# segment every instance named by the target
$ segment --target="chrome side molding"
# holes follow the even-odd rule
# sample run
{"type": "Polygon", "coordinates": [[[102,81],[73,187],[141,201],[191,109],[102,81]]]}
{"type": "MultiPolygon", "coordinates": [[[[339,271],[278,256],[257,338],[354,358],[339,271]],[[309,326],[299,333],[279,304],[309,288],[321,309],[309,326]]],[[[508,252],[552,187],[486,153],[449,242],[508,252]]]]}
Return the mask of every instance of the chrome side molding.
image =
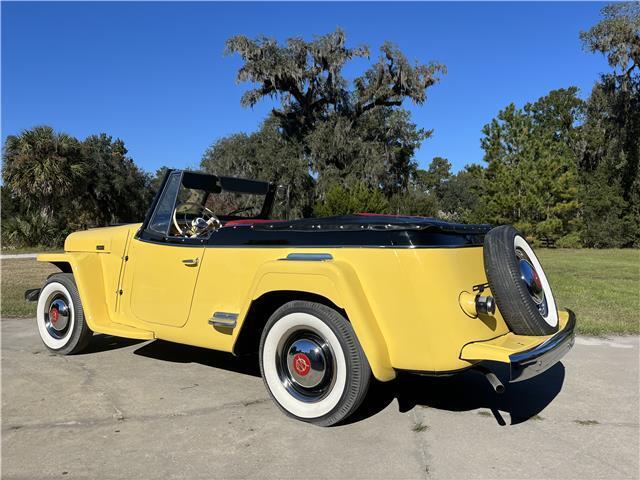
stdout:
{"type": "Polygon", "coordinates": [[[237,313],[221,312],[215,312],[212,317],[207,322],[214,327],[235,328],[237,321],[238,315],[237,313]]]}
{"type": "Polygon", "coordinates": [[[327,253],[291,253],[286,256],[288,257],[279,260],[288,261],[328,261],[333,259],[332,255],[327,253]]]}

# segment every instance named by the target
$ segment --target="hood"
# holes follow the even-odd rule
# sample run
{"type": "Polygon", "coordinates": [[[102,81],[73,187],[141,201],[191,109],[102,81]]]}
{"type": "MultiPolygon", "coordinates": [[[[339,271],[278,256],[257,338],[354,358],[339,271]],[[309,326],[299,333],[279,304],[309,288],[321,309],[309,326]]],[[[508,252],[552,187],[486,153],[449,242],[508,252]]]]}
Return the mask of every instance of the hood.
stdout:
{"type": "Polygon", "coordinates": [[[64,249],[67,252],[83,252],[110,253],[112,250],[112,242],[126,236],[130,230],[136,231],[142,224],[129,224],[122,225],[98,228],[91,229],[70,234],[65,240],[64,249]]]}

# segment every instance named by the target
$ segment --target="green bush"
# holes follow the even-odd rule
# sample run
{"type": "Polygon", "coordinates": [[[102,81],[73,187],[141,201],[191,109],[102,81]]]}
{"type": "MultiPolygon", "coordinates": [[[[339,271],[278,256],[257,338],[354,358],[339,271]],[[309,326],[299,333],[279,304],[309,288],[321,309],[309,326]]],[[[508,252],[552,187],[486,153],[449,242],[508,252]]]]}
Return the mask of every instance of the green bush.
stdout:
{"type": "Polygon", "coordinates": [[[314,213],[317,217],[324,216],[342,215],[359,213],[363,212],[376,213],[387,213],[389,205],[387,200],[381,191],[377,189],[371,189],[362,183],[357,183],[351,187],[347,188],[339,185],[335,185],[329,188],[324,200],[315,204],[314,213]]]}
{"type": "Polygon", "coordinates": [[[392,197],[389,202],[389,212],[398,215],[424,216],[429,217],[433,217],[438,214],[439,206],[437,198],[434,194],[426,193],[416,190],[409,190],[407,193],[397,194],[392,197]]]}
{"type": "Polygon", "coordinates": [[[59,223],[47,218],[44,218],[37,214],[25,215],[21,218],[12,218],[4,220],[2,226],[2,242],[3,246],[10,246],[20,248],[37,246],[52,247],[62,245],[66,236],[69,232],[64,228],[60,227],[59,223]]]}
{"type": "Polygon", "coordinates": [[[581,237],[579,232],[573,232],[564,236],[557,240],[556,246],[560,248],[570,248],[574,249],[583,247],[581,237]]]}

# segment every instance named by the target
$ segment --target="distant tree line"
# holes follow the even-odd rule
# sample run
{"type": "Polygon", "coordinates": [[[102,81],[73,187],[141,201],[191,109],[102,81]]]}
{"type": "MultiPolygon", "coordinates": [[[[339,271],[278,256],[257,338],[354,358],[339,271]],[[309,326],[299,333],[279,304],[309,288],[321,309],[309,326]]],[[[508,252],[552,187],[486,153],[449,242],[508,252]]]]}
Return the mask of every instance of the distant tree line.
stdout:
{"type": "Polygon", "coordinates": [[[114,223],[137,221],[144,215],[151,198],[150,176],[137,167],[127,153],[124,142],[104,134],[90,136],[82,141],[63,133],[56,133],[51,127],[43,126],[28,130],[17,136],[8,136],[3,150],[2,221],[2,241],[4,246],[60,246],[66,235],[75,230],[114,223]]]}
{"type": "Polygon", "coordinates": [[[342,76],[343,67],[351,58],[370,55],[368,47],[347,48],[344,33],[339,30],[308,42],[295,37],[282,45],[269,38],[232,37],[227,43],[227,53],[240,55],[243,61],[237,82],[252,82],[255,87],[244,94],[242,104],[250,107],[266,96],[280,101],[256,133],[232,135],[218,140],[205,153],[201,165],[204,170],[263,178],[290,186],[293,215],[332,215],[365,211],[437,216],[453,221],[513,224],[534,241],[569,247],[607,247],[640,246],[640,3],[615,3],[602,8],[603,20],[580,35],[585,49],[606,55],[612,70],[598,78],[588,99],[582,100],[576,87],[555,90],[521,108],[508,104],[482,131],[481,145],[484,151],[484,165],[470,164],[454,175],[447,159],[436,157],[426,169],[419,169],[413,154],[432,132],[418,128],[402,105],[406,99],[418,104],[425,103],[427,90],[439,80],[446,67],[436,63],[412,65],[393,44],[384,43],[377,61],[351,83],[342,76]]]}
{"type": "MultiPolygon", "coordinates": [[[[640,247],[640,3],[615,3],[602,9],[603,20],[580,36],[587,51],[605,54],[612,69],[597,80],[588,99],[582,101],[575,86],[557,90],[521,107],[510,103],[482,129],[481,145],[484,151],[484,165],[471,164],[454,174],[448,159],[437,157],[423,170],[415,160],[415,152],[432,132],[418,127],[402,104],[407,100],[419,105],[426,103],[428,90],[447,72],[441,63],[412,64],[396,46],[386,42],[368,68],[351,82],[344,77],[343,68],[350,60],[371,55],[368,46],[349,48],[341,30],[306,41],[295,37],[282,45],[270,38],[237,36],[227,40],[226,51],[243,59],[237,80],[254,84],[240,99],[243,106],[252,106],[266,97],[277,99],[277,104],[254,134],[237,133],[217,140],[203,155],[201,169],[215,173],[268,180],[287,187],[290,217],[365,212],[436,216],[452,221],[513,224],[535,242],[553,243],[565,247],[640,247]]],[[[80,141],[44,126],[8,138],[3,151],[2,238],[5,245],[57,244],[72,229],[141,219],[165,167],[154,176],[140,170],[128,156],[123,142],[102,134],[80,141]]]]}

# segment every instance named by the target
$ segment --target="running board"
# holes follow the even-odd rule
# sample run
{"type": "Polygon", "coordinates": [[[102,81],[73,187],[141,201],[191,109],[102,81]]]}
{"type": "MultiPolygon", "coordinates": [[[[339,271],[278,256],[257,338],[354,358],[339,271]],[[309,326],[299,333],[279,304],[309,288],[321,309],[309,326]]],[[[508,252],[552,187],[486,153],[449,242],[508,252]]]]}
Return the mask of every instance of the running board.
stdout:
{"type": "Polygon", "coordinates": [[[141,329],[127,325],[117,323],[112,321],[107,324],[103,324],[97,325],[96,331],[100,333],[119,337],[143,340],[150,340],[155,339],[154,332],[141,329]]]}

